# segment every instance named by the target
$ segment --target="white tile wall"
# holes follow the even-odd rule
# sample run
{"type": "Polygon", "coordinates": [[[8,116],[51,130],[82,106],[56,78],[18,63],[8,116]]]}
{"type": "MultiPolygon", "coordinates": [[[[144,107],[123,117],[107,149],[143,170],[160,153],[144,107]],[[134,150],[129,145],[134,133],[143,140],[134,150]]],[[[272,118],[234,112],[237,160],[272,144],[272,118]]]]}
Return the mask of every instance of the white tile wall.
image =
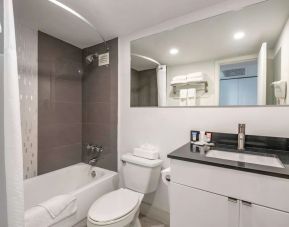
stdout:
{"type": "Polygon", "coordinates": [[[37,112],[38,106],[38,32],[16,21],[16,37],[18,61],[19,85],[20,93],[21,115],[22,138],[23,144],[23,167],[24,179],[26,179],[37,175],[37,154],[38,146],[37,142],[38,124],[38,116],[37,112]]]}

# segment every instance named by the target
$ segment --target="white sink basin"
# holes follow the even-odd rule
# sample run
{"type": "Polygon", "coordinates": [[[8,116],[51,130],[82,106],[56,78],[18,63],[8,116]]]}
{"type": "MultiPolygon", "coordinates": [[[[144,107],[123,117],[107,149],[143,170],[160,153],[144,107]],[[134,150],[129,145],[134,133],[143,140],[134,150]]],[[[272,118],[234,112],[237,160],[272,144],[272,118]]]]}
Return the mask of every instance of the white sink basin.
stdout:
{"type": "Polygon", "coordinates": [[[280,168],[284,168],[284,167],[281,161],[276,157],[260,155],[256,155],[243,153],[230,152],[217,150],[211,150],[205,155],[208,157],[228,160],[240,162],[249,163],[267,166],[275,167],[280,168]]]}

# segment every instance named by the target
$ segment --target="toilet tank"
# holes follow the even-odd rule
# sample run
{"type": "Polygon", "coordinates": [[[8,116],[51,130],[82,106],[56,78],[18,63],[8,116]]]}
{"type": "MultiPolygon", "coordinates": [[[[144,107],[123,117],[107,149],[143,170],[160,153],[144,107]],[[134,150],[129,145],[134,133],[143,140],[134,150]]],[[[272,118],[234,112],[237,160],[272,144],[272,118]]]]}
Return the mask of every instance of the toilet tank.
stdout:
{"type": "Polygon", "coordinates": [[[162,160],[158,159],[152,160],[139,157],[135,156],[131,154],[126,154],[121,157],[122,163],[122,175],[124,182],[125,187],[132,190],[145,194],[150,193],[156,191],[160,180],[162,160]]]}

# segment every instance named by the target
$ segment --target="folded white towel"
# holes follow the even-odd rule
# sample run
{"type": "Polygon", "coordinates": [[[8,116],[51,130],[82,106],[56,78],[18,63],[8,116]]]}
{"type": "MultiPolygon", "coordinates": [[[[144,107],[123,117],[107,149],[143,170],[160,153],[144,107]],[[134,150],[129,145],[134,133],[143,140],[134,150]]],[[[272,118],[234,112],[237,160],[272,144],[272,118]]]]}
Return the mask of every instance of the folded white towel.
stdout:
{"type": "Polygon", "coordinates": [[[144,144],[137,148],[134,148],[133,153],[135,156],[144,158],[154,160],[159,158],[159,153],[158,149],[154,146],[149,144],[144,144]]]}
{"type": "Polygon", "coordinates": [[[187,75],[187,80],[188,84],[190,82],[196,82],[205,81],[206,79],[206,77],[204,73],[200,72],[195,72],[197,73],[192,73],[187,75]]]}
{"type": "Polygon", "coordinates": [[[187,106],[187,99],[179,99],[179,106],[187,106]]]}
{"type": "Polygon", "coordinates": [[[187,98],[188,90],[186,89],[180,89],[180,92],[179,99],[180,97],[179,101],[179,105],[182,106],[187,106],[187,98]]]}
{"type": "Polygon", "coordinates": [[[187,93],[187,97],[190,98],[196,98],[196,89],[195,88],[192,88],[188,89],[187,93]]]}
{"type": "Polygon", "coordinates": [[[48,227],[50,222],[52,221],[52,219],[51,217],[43,207],[42,207],[37,206],[30,209],[25,212],[25,227],[48,227]]]}
{"type": "Polygon", "coordinates": [[[76,216],[77,208],[77,202],[75,197],[70,195],[61,196],[58,196],[51,199],[41,204],[35,206],[31,208],[25,212],[25,227],[48,227],[53,226],[58,223],[64,220],[68,222],[71,221],[66,218],[70,218],[74,221],[75,221],[73,217],[76,216]],[[53,204],[61,202],[63,204],[61,205],[53,205],[53,204]]]}
{"type": "Polygon", "coordinates": [[[180,84],[188,82],[187,81],[187,77],[185,76],[177,76],[173,77],[173,78],[171,82],[171,85],[180,84]]]}
{"type": "Polygon", "coordinates": [[[188,96],[187,105],[190,106],[196,106],[196,104],[197,92],[195,88],[191,88],[189,89],[188,90],[188,96]]]}
{"type": "Polygon", "coordinates": [[[188,91],[187,89],[180,89],[180,93],[179,98],[182,99],[187,99],[188,91]]]}
{"type": "Polygon", "coordinates": [[[172,81],[182,81],[187,79],[187,76],[183,75],[179,75],[181,76],[177,76],[173,77],[172,81]]]}
{"type": "Polygon", "coordinates": [[[72,203],[76,201],[76,197],[68,194],[66,194],[62,195],[56,196],[44,202],[39,204],[38,206],[40,206],[46,209],[49,214],[50,214],[52,218],[56,218],[58,216],[72,203]]]}
{"type": "Polygon", "coordinates": [[[205,76],[206,75],[202,72],[194,72],[196,73],[191,73],[187,75],[187,79],[198,78],[204,78],[205,76]]]}

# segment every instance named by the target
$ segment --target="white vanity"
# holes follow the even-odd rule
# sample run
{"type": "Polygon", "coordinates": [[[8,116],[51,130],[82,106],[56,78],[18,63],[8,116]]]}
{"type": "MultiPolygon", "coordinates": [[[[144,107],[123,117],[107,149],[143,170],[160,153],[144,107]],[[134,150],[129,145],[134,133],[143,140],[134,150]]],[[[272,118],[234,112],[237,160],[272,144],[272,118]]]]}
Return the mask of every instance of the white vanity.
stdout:
{"type": "Polygon", "coordinates": [[[285,164],[281,167],[264,166],[209,157],[204,154],[194,153],[190,150],[190,144],[187,144],[169,155],[171,159],[170,209],[171,219],[171,227],[289,227],[289,179],[288,170],[285,164]]]}

